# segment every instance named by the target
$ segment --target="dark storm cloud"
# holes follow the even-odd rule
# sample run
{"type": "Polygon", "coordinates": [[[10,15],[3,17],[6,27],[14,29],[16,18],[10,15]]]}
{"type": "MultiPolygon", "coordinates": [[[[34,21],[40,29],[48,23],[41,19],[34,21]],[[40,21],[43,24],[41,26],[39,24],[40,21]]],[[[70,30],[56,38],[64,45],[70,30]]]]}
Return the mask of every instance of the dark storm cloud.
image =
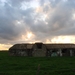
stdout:
{"type": "Polygon", "coordinates": [[[30,7],[24,10],[20,7],[22,7],[22,3],[27,2],[25,3],[29,2],[28,3],[32,1],[33,0],[6,0],[8,1],[3,4],[5,5],[0,5],[0,42],[3,43],[7,43],[7,42],[11,43],[11,41],[13,41],[17,42],[17,40],[21,38],[21,36],[26,34],[27,31],[32,31],[35,36],[35,40],[39,40],[44,41],[47,39],[49,39],[55,36],[66,35],[75,35],[75,19],[73,19],[73,13],[75,13],[75,1],[73,0],[48,0],[49,3],[47,4],[45,0],[39,0],[40,6],[43,11],[39,13],[36,12],[36,8],[34,8],[30,7]],[[44,21],[43,18],[44,20],[43,14],[46,14],[47,15],[47,19],[46,17],[44,21]],[[19,22],[22,22],[20,25],[19,22]],[[44,5],[45,3],[46,5],[44,5]],[[49,24],[46,24],[47,23],[49,24]]]}
{"type": "MultiPolygon", "coordinates": [[[[1,6],[0,11],[1,11],[0,14],[0,36],[2,39],[1,39],[0,40],[1,42],[2,40],[3,39],[4,41],[4,39],[9,40],[15,40],[19,38],[20,36],[21,38],[21,34],[24,32],[25,34],[26,31],[24,30],[28,27],[25,25],[20,25],[20,26],[16,24],[15,23],[17,19],[18,21],[22,20],[22,16],[21,11],[18,7],[17,9],[12,7],[12,5],[11,7],[9,3],[5,3],[5,5],[3,6],[1,6]]],[[[29,15],[30,11],[28,11],[28,9],[24,12],[28,12],[29,15]]],[[[20,1],[21,1],[22,0],[20,0],[20,1]]],[[[26,13],[26,15],[27,15],[27,14],[26,13]]]]}
{"type": "MultiPolygon", "coordinates": [[[[61,1],[57,7],[55,9],[48,21],[49,24],[51,24],[50,27],[51,25],[51,30],[54,34],[54,35],[58,35],[56,34],[60,35],[64,34],[62,35],[66,34],[67,35],[71,32],[72,32],[71,28],[72,30],[72,27],[75,27],[75,21],[74,23],[75,20],[72,19],[74,11],[75,11],[75,1],[73,0],[74,1],[67,0],[69,1],[63,2],[61,1]],[[65,31],[65,32],[64,33],[64,31],[65,31]],[[55,32],[56,33],[54,33],[54,32],[55,32]]],[[[69,35],[75,35],[73,33],[69,35]]],[[[74,33],[75,31],[73,29],[74,33]]]]}
{"type": "MultiPolygon", "coordinates": [[[[34,34],[36,34],[36,41],[38,39],[42,41],[43,40],[48,39],[46,38],[51,38],[53,36],[59,36],[64,35],[62,36],[67,35],[75,35],[75,19],[73,19],[73,15],[75,12],[74,13],[75,9],[75,1],[73,0],[69,0],[65,1],[61,0],[62,1],[58,0],[55,0],[53,4],[53,2],[54,1],[50,0],[51,4],[51,5],[49,6],[53,8],[51,10],[47,10],[49,11],[45,14],[48,14],[48,19],[46,19],[46,21],[48,24],[47,26],[44,21],[38,21],[38,23],[32,27],[31,28],[34,34]]],[[[43,11],[44,13],[44,9],[42,6],[43,11]]]]}

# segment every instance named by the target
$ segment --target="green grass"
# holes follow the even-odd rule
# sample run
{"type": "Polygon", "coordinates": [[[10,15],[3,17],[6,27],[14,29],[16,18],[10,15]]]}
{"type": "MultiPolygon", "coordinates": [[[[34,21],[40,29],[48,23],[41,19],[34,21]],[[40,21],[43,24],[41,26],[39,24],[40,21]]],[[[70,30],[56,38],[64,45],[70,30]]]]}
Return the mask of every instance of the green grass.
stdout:
{"type": "Polygon", "coordinates": [[[38,66],[40,63],[40,70],[39,75],[75,75],[75,57],[21,57],[9,56],[8,52],[0,52],[0,75],[36,75],[38,66]]]}

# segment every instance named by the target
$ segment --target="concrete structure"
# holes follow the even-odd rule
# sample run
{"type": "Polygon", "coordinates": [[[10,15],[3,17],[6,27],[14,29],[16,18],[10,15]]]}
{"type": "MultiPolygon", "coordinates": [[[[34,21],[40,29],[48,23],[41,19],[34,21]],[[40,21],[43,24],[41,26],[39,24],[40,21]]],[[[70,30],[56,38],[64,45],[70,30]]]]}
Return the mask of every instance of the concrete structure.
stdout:
{"type": "Polygon", "coordinates": [[[74,56],[75,54],[75,44],[45,44],[47,48],[48,54],[48,56],[74,56]]]}
{"type": "Polygon", "coordinates": [[[46,46],[42,43],[35,43],[33,46],[32,56],[37,57],[45,57],[46,55],[47,50],[46,46]]]}
{"type": "Polygon", "coordinates": [[[32,56],[32,48],[33,44],[16,44],[12,46],[9,50],[10,55],[13,56],[32,56]]]}
{"type": "Polygon", "coordinates": [[[30,44],[26,43],[28,44],[16,44],[12,46],[9,50],[10,55],[13,56],[28,56],[41,57],[45,57],[48,56],[46,57],[60,56],[75,56],[75,44],[48,44],[38,43],[30,44]]]}

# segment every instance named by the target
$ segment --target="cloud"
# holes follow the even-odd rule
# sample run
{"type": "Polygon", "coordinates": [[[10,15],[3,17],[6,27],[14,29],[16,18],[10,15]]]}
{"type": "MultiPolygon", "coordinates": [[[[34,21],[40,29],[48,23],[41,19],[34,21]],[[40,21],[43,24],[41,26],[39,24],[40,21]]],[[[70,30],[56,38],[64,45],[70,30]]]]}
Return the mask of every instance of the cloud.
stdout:
{"type": "Polygon", "coordinates": [[[4,2],[0,1],[1,5],[0,3],[0,42],[1,44],[5,44],[9,43],[12,44],[22,42],[29,42],[40,41],[44,42],[49,41],[51,42],[52,38],[55,38],[61,36],[74,36],[75,34],[75,20],[73,16],[74,13],[75,15],[75,1],[73,0],[37,0],[39,1],[35,0],[15,0],[17,1],[13,0],[5,0],[4,2]],[[31,38],[27,38],[28,32],[32,33],[33,34],[31,38]]]}
{"type": "MultiPolygon", "coordinates": [[[[62,1],[57,0],[59,1],[55,0],[55,1],[54,3],[52,8],[52,3],[51,5],[49,5],[49,2],[47,6],[46,2],[44,6],[44,3],[43,6],[40,7],[43,9],[40,9],[44,11],[40,14],[40,12],[38,16],[39,20],[38,19],[36,25],[35,25],[32,27],[31,28],[34,33],[35,35],[36,33],[36,41],[38,39],[42,41],[48,39],[46,38],[51,38],[51,40],[53,35],[53,37],[56,36],[54,37],[58,36],[62,36],[63,34],[63,36],[68,35],[73,36],[71,35],[75,35],[75,29],[74,31],[75,25],[75,21],[74,23],[75,20],[72,19],[73,15],[74,12],[75,14],[75,1],[74,0],[70,1],[70,0],[65,1],[61,0],[62,1]],[[51,9],[52,10],[47,10],[46,14],[44,10],[45,10],[45,6],[47,7],[50,7],[47,9],[51,9]],[[46,17],[44,22],[43,20],[44,16],[43,14],[45,14],[47,15],[47,19],[46,17]],[[43,15],[43,17],[40,21],[40,19],[42,16],[43,15]],[[45,22],[49,23],[46,25],[45,22]]],[[[49,1],[51,2],[51,0],[49,1]]],[[[37,19],[36,17],[35,19],[37,19]]]]}

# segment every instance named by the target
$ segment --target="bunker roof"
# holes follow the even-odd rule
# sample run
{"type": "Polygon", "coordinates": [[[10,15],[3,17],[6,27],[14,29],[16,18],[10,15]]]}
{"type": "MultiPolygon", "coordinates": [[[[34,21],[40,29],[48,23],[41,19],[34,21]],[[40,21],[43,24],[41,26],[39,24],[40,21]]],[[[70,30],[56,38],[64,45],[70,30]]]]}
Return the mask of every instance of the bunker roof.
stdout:
{"type": "Polygon", "coordinates": [[[75,48],[75,44],[45,44],[47,48],[47,49],[60,48],[75,48]]]}

